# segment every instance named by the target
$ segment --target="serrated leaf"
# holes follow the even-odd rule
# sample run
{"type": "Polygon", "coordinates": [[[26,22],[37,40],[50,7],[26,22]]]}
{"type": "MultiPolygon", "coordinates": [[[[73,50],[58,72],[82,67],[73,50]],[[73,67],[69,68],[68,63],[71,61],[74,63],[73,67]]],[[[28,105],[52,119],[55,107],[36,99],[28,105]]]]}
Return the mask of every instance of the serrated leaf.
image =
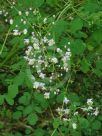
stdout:
{"type": "Polygon", "coordinates": [[[28,105],[30,101],[31,97],[30,93],[26,92],[25,91],[24,95],[19,98],[19,103],[26,105],[28,105]]]}
{"type": "Polygon", "coordinates": [[[72,53],[75,55],[80,55],[84,52],[86,45],[82,40],[77,40],[73,42],[72,41],[71,47],[70,45],[72,53]]]}
{"type": "Polygon", "coordinates": [[[17,111],[13,113],[13,118],[18,120],[22,115],[22,112],[21,111],[17,111]]]}
{"type": "Polygon", "coordinates": [[[33,109],[32,105],[28,105],[23,111],[24,116],[30,114],[33,110],[33,109]]]}
{"type": "Polygon", "coordinates": [[[51,31],[55,36],[57,38],[64,32],[67,30],[67,22],[62,20],[57,20],[59,21],[55,22],[56,23],[52,26],[51,31]]]}
{"type": "Polygon", "coordinates": [[[97,130],[101,129],[102,125],[100,121],[96,120],[92,123],[92,129],[97,130]]]}
{"type": "Polygon", "coordinates": [[[75,18],[71,23],[70,26],[70,30],[71,32],[75,32],[82,29],[83,25],[83,21],[79,18],[75,18]]]}
{"type": "Polygon", "coordinates": [[[38,120],[38,116],[34,113],[31,113],[27,118],[28,123],[31,125],[35,125],[38,120]]]}
{"type": "Polygon", "coordinates": [[[83,118],[80,118],[79,122],[80,120],[80,124],[81,128],[84,128],[85,129],[89,127],[89,123],[87,119],[83,118]]]}
{"type": "Polygon", "coordinates": [[[59,118],[55,118],[57,119],[54,119],[53,126],[54,128],[58,128],[61,123],[61,120],[59,118]]]}

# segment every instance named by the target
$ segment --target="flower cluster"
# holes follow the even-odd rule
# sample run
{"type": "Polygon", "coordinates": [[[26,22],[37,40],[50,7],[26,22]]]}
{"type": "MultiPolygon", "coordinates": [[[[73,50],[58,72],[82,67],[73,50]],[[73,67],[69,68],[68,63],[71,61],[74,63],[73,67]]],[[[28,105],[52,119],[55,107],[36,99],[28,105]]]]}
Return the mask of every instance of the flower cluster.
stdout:
{"type": "MultiPolygon", "coordinates": [[[[59,47],[60,48],[57,48],[55,40],[52,38],[50,34],[49,34],[45,36],[37,38],[39,37],[33,32],[30,39],[24,39],[24,41],[25,45],[29,45],[27,46],[27,50],[25,52],[26,55],[24,57],[26,60],[29,66],[33,69],[34,73],[33,72],[34,77],[36,77],[33,87],[34,89],[41,90],[39,89],[44,90],[44,97],[48,99],[49,97],[50,99],[50,92],[55,85],[56,87],[56,82],[58,85],[58,81],[65,80],[62,78],[66,75],[65,74],[69,72],[70,68],[70,63],[71,52],[69,48],[65,48],[64,50],[59,47]]],[[[55,88],[54,93],[55,94],[57,94],[56,90],[58,90],[58,88],[55,88]]]]}
{"type": "Polygon", "coordinates": [[[65,122],[70,122],[68,123],[72,124],[72,128],[75,129],[77,128],[77,117],[84,116],[84,114],[88,116],[92,115],[97,116],[98,116],[99,112],[99,108],[94,106],[93,99],[87,99],[87,100],[86,104],[81,106],[82,107],[78,107],[74,105],[76,108],[75,107],[76,111],[75,109],[74,113],[70,106],[72,102],[66,97],[65,98],[64,96],[63,103],[62,107],[58,107],[56,110],[59,115],[60,118],[65,122]],[[76,122],[73,122],[73,117],[75,119],[76,117],[76,122]],[[83,111],[83,115],[82,114],[81,112],[80,114],[81,109],[83,111]]]}

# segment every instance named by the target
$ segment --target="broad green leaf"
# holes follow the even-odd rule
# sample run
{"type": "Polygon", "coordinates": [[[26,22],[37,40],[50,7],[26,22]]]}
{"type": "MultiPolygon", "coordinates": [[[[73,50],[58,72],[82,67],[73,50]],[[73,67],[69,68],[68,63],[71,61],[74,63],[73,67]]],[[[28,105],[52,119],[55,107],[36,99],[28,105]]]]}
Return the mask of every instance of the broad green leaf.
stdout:
{"type": "Polygon", "coordinates": [[[8,87],[8,96],[11,98],[15,98],[18,93],[18,86],[15,84],[11,85],[8,87]]]}
{"type": "Polygon", "coordinates": [[[96,120],[91,124],[93,125],[91,125],[93,130],[97,130],[101,129],[102,125],[102,123],[100,121],[96,120]]]}
{"type": "Polygon", "coordinates": [[[38,116],[34,113],[31,113],[27,118],[28,123],[31,125],[35,125],[38,120],[38,116]]]}
{"type": "Polygon", "coordinates": [[[25,91],[24,95],[19,98],[19,103],[21,104],[28,105],[30,103],[31,97],[30,93],[26,92],[25,91]]]}
{"type": "Polygon", "coordinates": [[[14,99],[10,97],[7,95],[5,95],[5,98],[8,104],[12,106],[14,103],[14,99]]]}
{"type": "Polygon", "coordinates": [[[55,35],[55,38],[57,38],[63,33],[66,31],[67,31],[67,22],[62,20],[59,20],[56,22],[55,23],[52,27],[51,29],[51,33],[55,35]]]}
{"type": "Polygon", "coordinates": [[[22,112],[21,111],[17,111],[13,113],[13,118],[17,120],[20,118],[21,118],[22,114],[22,112]]]}
{"type": "Polygon", "coordinates": [[[71,50],[74,55],[80,55],[84,52],[86,45],[82,40],[77,40],[73,41],[70,47],[71,47],[71,50]]]}
{"type": "Polygon", "coordinates": [[[79,118],[81,119],[79,120],[81,128],[84,128],[85,129],[89,127],[89,123],[87,119],[83,118],[79,118]]]}
{"type": "Polygon", "coordinates": [[[71,32],[75,32],[82,29],[83,25],[83,20],[82,20],[79,18],[75,18],[70,24],[70,30],[71,32]]]}
{"type": "Polygon", "coordinates": [[[93,40],[97,43],[100,44],[102,40],[102,28],[101,26],[98,30],[94,31],[92,35],[91,40],[93,40]]]}
{"type": "Polygon", "coordinates": [[[14,78],[14,82],[13,80],[14,84],[15,84],[19,86],[19,85],[23,85],[25,77],[25,73],[22,71],[14,78]]]}
{"type": "Polygon", "coordinates": [[[25,108],[23,111],[24,116],[30,114],[33,110],[33,109],[32,105],[29,105],[26,107],[25,108]]]}
{"type": "Polygon", "coordinates": [[[53,127],[56,128],[58,128],[61,123],[61,120],[59,118],[55,118],[53,123],[53,127]]]}
{"type": "Polygon", "coordinates": [[[35,136],[44,136],[44,130],[40,128],[39,128],[35,130],[34,135],[35,136]]]}
{"type": "Polygon", "coordinates": [[[37,8],[40,7],[44,2],[44,0],[24,0],[24,5],[27,6],[34,6],[32,7],[37,8]]]}
{"type": "Polygon", "coordinates": [[[81,70],[85,73],[87,73],[90,69],[90,64],[86,61],[88,60],[84,59],[81,61],[81,70]]]}

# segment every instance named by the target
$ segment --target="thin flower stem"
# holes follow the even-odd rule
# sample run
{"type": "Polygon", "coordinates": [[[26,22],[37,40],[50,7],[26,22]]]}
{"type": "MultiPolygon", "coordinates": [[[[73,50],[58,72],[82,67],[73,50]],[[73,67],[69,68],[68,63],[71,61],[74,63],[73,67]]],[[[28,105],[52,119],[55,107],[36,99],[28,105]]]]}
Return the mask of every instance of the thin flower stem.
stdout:
{"type": "Polygon", "coordinates": [[[10,29],[9,29],[4,40],[4,42],[0,51],[0,56],[2,53],[4,48],[8,37],[10,32],[10,29]]]}

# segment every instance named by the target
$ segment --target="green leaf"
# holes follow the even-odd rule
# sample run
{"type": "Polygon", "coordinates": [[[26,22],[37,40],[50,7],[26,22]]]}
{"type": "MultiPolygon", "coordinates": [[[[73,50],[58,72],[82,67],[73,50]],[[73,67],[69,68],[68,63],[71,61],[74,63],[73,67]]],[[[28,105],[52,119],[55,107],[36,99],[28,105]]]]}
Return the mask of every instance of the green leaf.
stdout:
{"type": "Polygon", "coordinates": [[[19,120],[17,119],[21,118],[22,114],[22,113],[23,112],[17,111],[13,113],[13,119],[19,120]]]}
{"type": "Polygon", "coordinates": [[[36,102],[40,104],[42,108],[47,108],[48,107],[48,103],[47,102],[44,98],[44,96],[40,93],[35,92],[34,95],[34,99],[35,97],[36,102]]]}
{"type": "Polygon", "coordinates": [[[89,127],[89,123],[87,119],[83,118],[79,118],[81,119],[79,120],[81,128],[87,129],[89,127]]]}
{"type": "Polygon", "coordinates": [[[71,32],[75,32],[82,29],[83,25],[83,21],[79,18],[75,18],[74,21],[73,19],[70,25],[70,30],[71,32]]]}
{"type": "Polygon", "coordinates": [[[81,61],[81,70],[85,73],[87,73],[90,69],[90,64],[86,61],[88,60],[84,59],[81,61]]]}
{"type": "Polygon", "coordinates": [[[70,93],[68,96],[69,100],[73,103],[74,102],[79,102],[79,100],[80,100],[78,95],[75,93],[70,93]]]}
{"type": "Polygon", "coordinates": [[[8,96],[11,98],[15,98],[18,93],[18,86],[15,84],[11,85],[8,87],[8,96]]]}
{"type": "Polygon", "coordinates": [[[73,42],[72,41],[71,47],[70,45],[72,53],[75,55],[80,55],[84,52],[86,45],[82,40],[77,40],[73,42]]]}
{"type": "Polygon", "coordinates": [[[65,95],[63,92],[57,96],[57,101],[58,103],[62,103],[65,95]]]}
{"type": "Polygon", "coordinates": [[[46,0],[46,4],[47,3],[51,6],[53,6],[57,4],[58,2],[58,0],[46,0]]]}
{"type": "Polygon", "coordinates": [[[4,102],[4,95],[0,95],[0,104],[1,106],[4,102]]]}
{"type": "Polygon", "coordinates": [[[30,103],[31,97],[30,93],[26,92],[25,91],[24,95],[19,98],[19,103],[26,105],[28,105],[30,103]]]}
{"type": "Polygon", "coordinates": [[[26,79],[25,77],[25,82],[28,87],[28,88],[32,88],[33,86],[34,79],[33,81],[32,76],[32,74],[30,69],[29,68],[25,70],[25,75],[26,79]]]}
{"type": "Polygon", "coordinates": [[[92,123],[91,127],[92,125],[92,129],[97,130],[101,129],[102,125],[100,121],[96,120],[92,123]]]}
{"type": "Polygon", "coordinates": [[[58,128],[61,123],[61,120],[59,118],[55,118],[53,123],[53,127],[56,128],[58,128]]]}
{"type": "Polygon", "coordinates": [[[14,81],[14,84],[18,85],[18,86],[23,84],[24,82],[25,77],[25,73],[21,71],[16,77],[15,76],[13,83],[14,81]]]}
{"type": "Polygon", "coordinates": [[[35,125],[38,120],[38,116],[34,113],[31,113],[27,118],[28,123],[31,125],[35,125]]]}
{"type": "Polygon", "coordinates": [[[12,98],[7,95],[5,95],[5,98],[6,100],[9,105],[13,105],[14,103],[14,102],[13,98],[12,98]]]}
{"type": "Polygon", "coordinates": [[[14,135],[17,136],[22,136],[22,134],[18,132],[14,135]]]}
{"type": "Polygon", "coordinates": [[[100,76],[101,78],[102,74],[101,70],[97,69],[94,69],[94,72],[99,78],[100,76]]]}
{"type": "Polygon", "coordinates": [[[28,105],[23,111],[24,116],[30,114],[33,110],[33,109],[32,105],[28,105]]]}
{"type": "Polygon", "coordinates": [[[44,136],[44,130],[40,128],[39,128],[35,130],[34,135],[35,136],[44,136]]]}
{"type": "Polygon", "coordinates": [[[24,0],[24,5],[27,6],[34,6],[32,7],[37,8],[40,7],[44,2],[44,0],[24,0]]]}
{"type": "Polygon", "coordinates": [[[67,22],[62,20],[58,20],[60,21],[54,22],[56,23],[52,26],[51,31],[55,36],[57,38],[64,32],[67,30],[67,22]]]}
{"type": "Polygon", "coordinates": [[[102,28],[97,29],[99,30],[94,31],[91,38],[93,39],[91,40],[93,40],[99,44],[101,43],[102,39],[102,28]]]}

